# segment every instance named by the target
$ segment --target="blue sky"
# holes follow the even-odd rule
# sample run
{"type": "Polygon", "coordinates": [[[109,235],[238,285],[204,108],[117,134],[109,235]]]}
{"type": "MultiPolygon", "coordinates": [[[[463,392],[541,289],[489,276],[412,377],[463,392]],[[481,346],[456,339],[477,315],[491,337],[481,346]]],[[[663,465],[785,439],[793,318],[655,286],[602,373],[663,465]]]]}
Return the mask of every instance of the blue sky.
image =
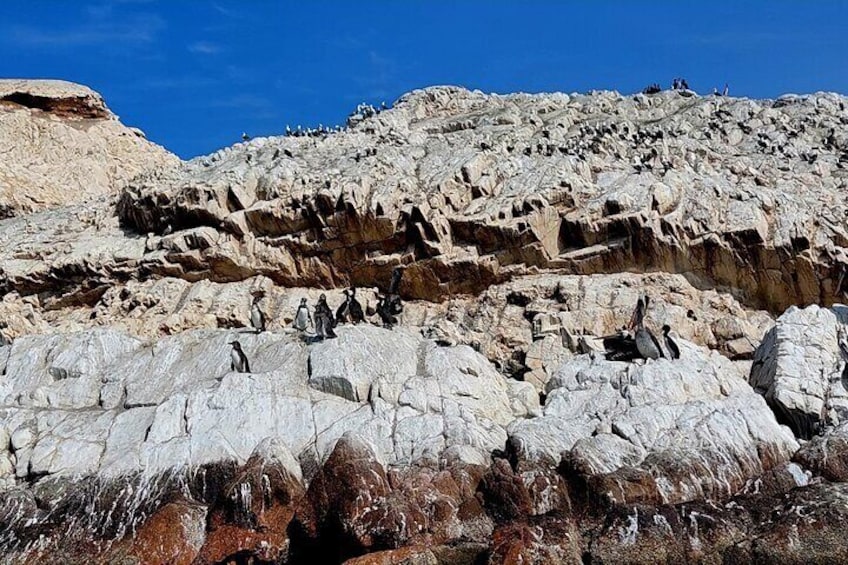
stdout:
{"type": "Polygon", "coordinates": [[[455,84],[490,92],[586,91],[592,89],[615,89],[628,94],[656,81],[666,86],[674,76],[685,76],[692,88],[705,93],[728,82],[733,95],[760,97],[825,90],[848,93],[848,2],[719,1],[699,2],[574,1],[570,2],[471,0],[449,2],[397,1],[103,0],[6,0],[0,24],[0,73],[7,77],[58,78],[83,83],[102,93],[124,123],[142,128],[150,138],[185,158],[206,153],[238,141],[242,130],[255,136],[281,133],[287,125],[340,124],[358,102],[391,102],[406,91],[430,85],[455,84]]]}

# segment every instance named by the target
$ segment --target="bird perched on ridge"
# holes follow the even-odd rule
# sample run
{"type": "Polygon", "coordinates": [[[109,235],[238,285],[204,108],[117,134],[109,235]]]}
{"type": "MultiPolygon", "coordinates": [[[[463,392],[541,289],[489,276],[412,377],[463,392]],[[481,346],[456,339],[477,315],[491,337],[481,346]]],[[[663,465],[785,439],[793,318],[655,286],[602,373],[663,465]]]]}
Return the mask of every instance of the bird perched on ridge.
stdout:
{"type": "Polygon", "coordinates": [[[335,318],[335,323],[338,324],[343,323],[349,321],[350,315],[350,293],[346,288],[343,292],[345,298],[341,305],[337,308],[335,318]]]}
{"type": "Polygon", "coordinates": [[[293,325],[299,332],[303,332],[307,331],[308,327],[314,323],[307,303],[307,298],[303,297],[301,300],[295,314],[293,325]]]}
{"type": "Polygon", "coordinates": [[[356,324],[364,321],[365,317],[361,303],[356,298],[356,287],[350,287],[349,304],[348,309],[350,321],[356,324]]]}
{"type": "Polygon", "coordinates": [[[265,315],[259,304],[262,298],[262,295],[256,295],[253,300],[251,308],[250,320],[253,327],[258,334],[266,330],[266,320],[265,315]]]}
{"type": "Polygon", "coordinates": [[[669,358],[673,360],[680,358],[680,351],[679,347],[669,334],[671,329],[669,325],[665,324],[662,328],[663,339],[664,339],[666,349],[669,355],[669,358]]]}
{"type": "Polygon", "coordinates": [[[321,339],[328,338],[333,338],[337,337],[333,330],[335,323],[332,312],[329,307],[326,301],[326,295],[322,293],[314,309],[315,315],[315,327],[317,336],[321,339]]]}
{"type": "Polygon", "coordinates": [[[251,372],[248,359],[242,348],[240,343],[237,340],[230,343],[232,347],[231,354],[231,370],[242,373],[249,373],[251,372]]]}
{"type": "Polygon", "coordinates": [[[644,295],[639,298],[637,305],[630,322],[630,329],[635,329],[635,333],[634,337],[640,356],[647,360],[650,359],[655,360],[664,356],[659,342],[655,336],[644,325],[644,316],[650,300],[648,295],[644,295]]]}

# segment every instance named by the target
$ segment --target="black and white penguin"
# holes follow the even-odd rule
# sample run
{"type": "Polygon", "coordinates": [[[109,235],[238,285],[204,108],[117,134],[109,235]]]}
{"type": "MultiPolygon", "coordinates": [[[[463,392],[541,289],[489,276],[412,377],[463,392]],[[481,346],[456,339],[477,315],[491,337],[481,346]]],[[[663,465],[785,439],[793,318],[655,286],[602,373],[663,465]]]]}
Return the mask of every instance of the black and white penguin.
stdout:
{"type": "Polygon", "coordinates": [[[232,346],[231,355],[231,370],[242,373],[249,373],[251,372],[248,359],[246,355],[242,349],[241,345],[238,341],[234,341],[229,344],[232,346]]]}
{"type": "Polygon", "coordinates": [[[656,337],[644,325],[644,316],[649,303],[649,296],[639,297],[631,322],[636,331],[634,336],[638,352],[645,360],[650,359],[655,360],[664,356],[659,342],[656,337]]]}
{"type": "Polygon", "coordinates": [[[293,325],[299,332],[305,332],[313,322],[307,302],[307,298],[302,298],[295,314],[293,325]]]}
{"type": "Polygon", "coordinates": [[[680,359],[680,351],[679,347],[669,334],[671,328],[668,324],[664,324],[662,328],[662,332],[665,345],[667,351],[670,359],[680,359]]]}
{"type": "Polygon", "coordinates": [[[262,297],[261,295],[256,295],[253,300],[250,317],[251,324],[258,334],[266,330],[266,318],[259,304],[262,297]]]}
{"type": "Polygon", "coordinates": [[[361,303],[356,298],[356,287],[350,287],[349,304],[349,320],[355,324],[365,321],[365,317],[361,303]]]}
{"type": "Polygon", "coordinates": [[[349,291],[345,289],[343,293],[345,296],[344,300],[341,305],[337,308],[336,312],[335,319],[336,324],[344,323],[350,320],[350,296],[349,291]]]}
{"type": "Polygon", "coordinates": [[[332,312],[329,307],[326,301],[326,296],[322,292],[314,309],[315,315],[315,327],[317,336],[322,339],[327,338],[333,338],[337,337],[333,330],[335,323],[332,312]]]}

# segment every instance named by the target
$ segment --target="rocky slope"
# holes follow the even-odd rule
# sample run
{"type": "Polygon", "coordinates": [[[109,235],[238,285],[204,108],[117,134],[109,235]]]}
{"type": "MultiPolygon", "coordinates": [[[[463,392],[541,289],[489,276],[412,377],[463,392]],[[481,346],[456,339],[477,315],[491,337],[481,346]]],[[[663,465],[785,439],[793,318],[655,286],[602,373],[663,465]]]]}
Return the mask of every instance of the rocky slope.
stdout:
{"type": "MultiPolygon", "coordinates": [[[[374,116],[353,115],[345,132],[258,139],[183,164],[139,138],[119,150],[111,135],[124,130],[92,91],[75,85],[4,81],[11,135],[45,121],[58,131],[86,129],[91,145],[118,150],[93,160],[64,157],[98,173],[84,178],[88,192],[36,206],[17,201],[0,225],[0,542],[5,562],[50,563],[469,563],[844,562],[848,455],[846,426],[848,318],[837,301],[844,295],[846,254],[846,99],[829,93],[764,101],[667,93],[626,97],[612,93],[495,96],[445,86],[410,93],[374,116]],[[338,338],[317,343],[290,329],[297,303],[326,293],[335,308],[345,285],[356,284],[361,302],[372,308],[398,265],[405,267],[400,292],[406,302],[399,326],[390,331],[370,323],[337,327],[338,338]],[[682,351],[680,359],[628,363],[605,360],[598,339],[625,326],[640,293],[653,298],[645,321],[656,331],[667,322],[682,351]],[[252,373],[231,372],[228,345],[236,337],[250,358],[252,373]],[[249,331],[249,298],[260,293],[269,331],[249,331]]],[[[20,177],[11,186],[20,199],[78,182],[46,173],[48,183],[20,177]]],[[[53,154],[41,144],[27,159],[53,154]]]]}
{"type": "Polygon", "coordinates": [[[0,79],[0,155],[0,218],[13,216],[82,201],[95,197],[114,195],[132,178],[141,172],[176,166],[180,160],[163,149],[147,141],[139,129],[125,127],[107,107],[100,95],[86,87],[62,81],[46,80],[18,80],[0,79]]]}

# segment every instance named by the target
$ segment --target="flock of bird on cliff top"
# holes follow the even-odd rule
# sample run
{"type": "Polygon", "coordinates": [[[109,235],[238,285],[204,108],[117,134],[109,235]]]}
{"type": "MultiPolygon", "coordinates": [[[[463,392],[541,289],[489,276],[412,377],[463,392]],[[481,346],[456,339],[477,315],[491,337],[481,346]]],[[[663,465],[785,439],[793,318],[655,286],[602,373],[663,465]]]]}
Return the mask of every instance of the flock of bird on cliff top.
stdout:
{"type": "MultiPolygon", "coordinates": [[[[337,337],[334,329],[338,324],[347,322],[355,324],[366,321],[366,316],[378,315],[384,328],[390,329],[399,322],[397,316],[403,312],[403,306],[399,292],[404,267],[396,267],[393,271],[387,294],[377,294],[377,304],[373,312],[369,306],[364,310],[356,295],[356,287],[342,290],[345,298],[334,314],[327,302],[326,294],[322,293],[311,312],[306,298],[302,298],[296,310],[292,325],[308,342],[321,341],[337,337]],[[311,336],[306,334],[312,328],[311,336]]],[[[636,307],[628,324],[617,333],[602,338],[606,360],[630,362],[640,359],[647,361],[661,358],[680,359],[680,348],[669,334],[670,326],[666,323],[662,328],[662,342],[645,326],[644,319],[650,300],[648,295],[639,296],[636,307]]],[[[231,342],[231,371],[250,373],[249,359],[238,340],[231,342]]],[[[257,334],[266,330],[266,316],[260,304],[263,296],[259,294],[254,297],[251,307],[250,322],[257,334]]]]}

